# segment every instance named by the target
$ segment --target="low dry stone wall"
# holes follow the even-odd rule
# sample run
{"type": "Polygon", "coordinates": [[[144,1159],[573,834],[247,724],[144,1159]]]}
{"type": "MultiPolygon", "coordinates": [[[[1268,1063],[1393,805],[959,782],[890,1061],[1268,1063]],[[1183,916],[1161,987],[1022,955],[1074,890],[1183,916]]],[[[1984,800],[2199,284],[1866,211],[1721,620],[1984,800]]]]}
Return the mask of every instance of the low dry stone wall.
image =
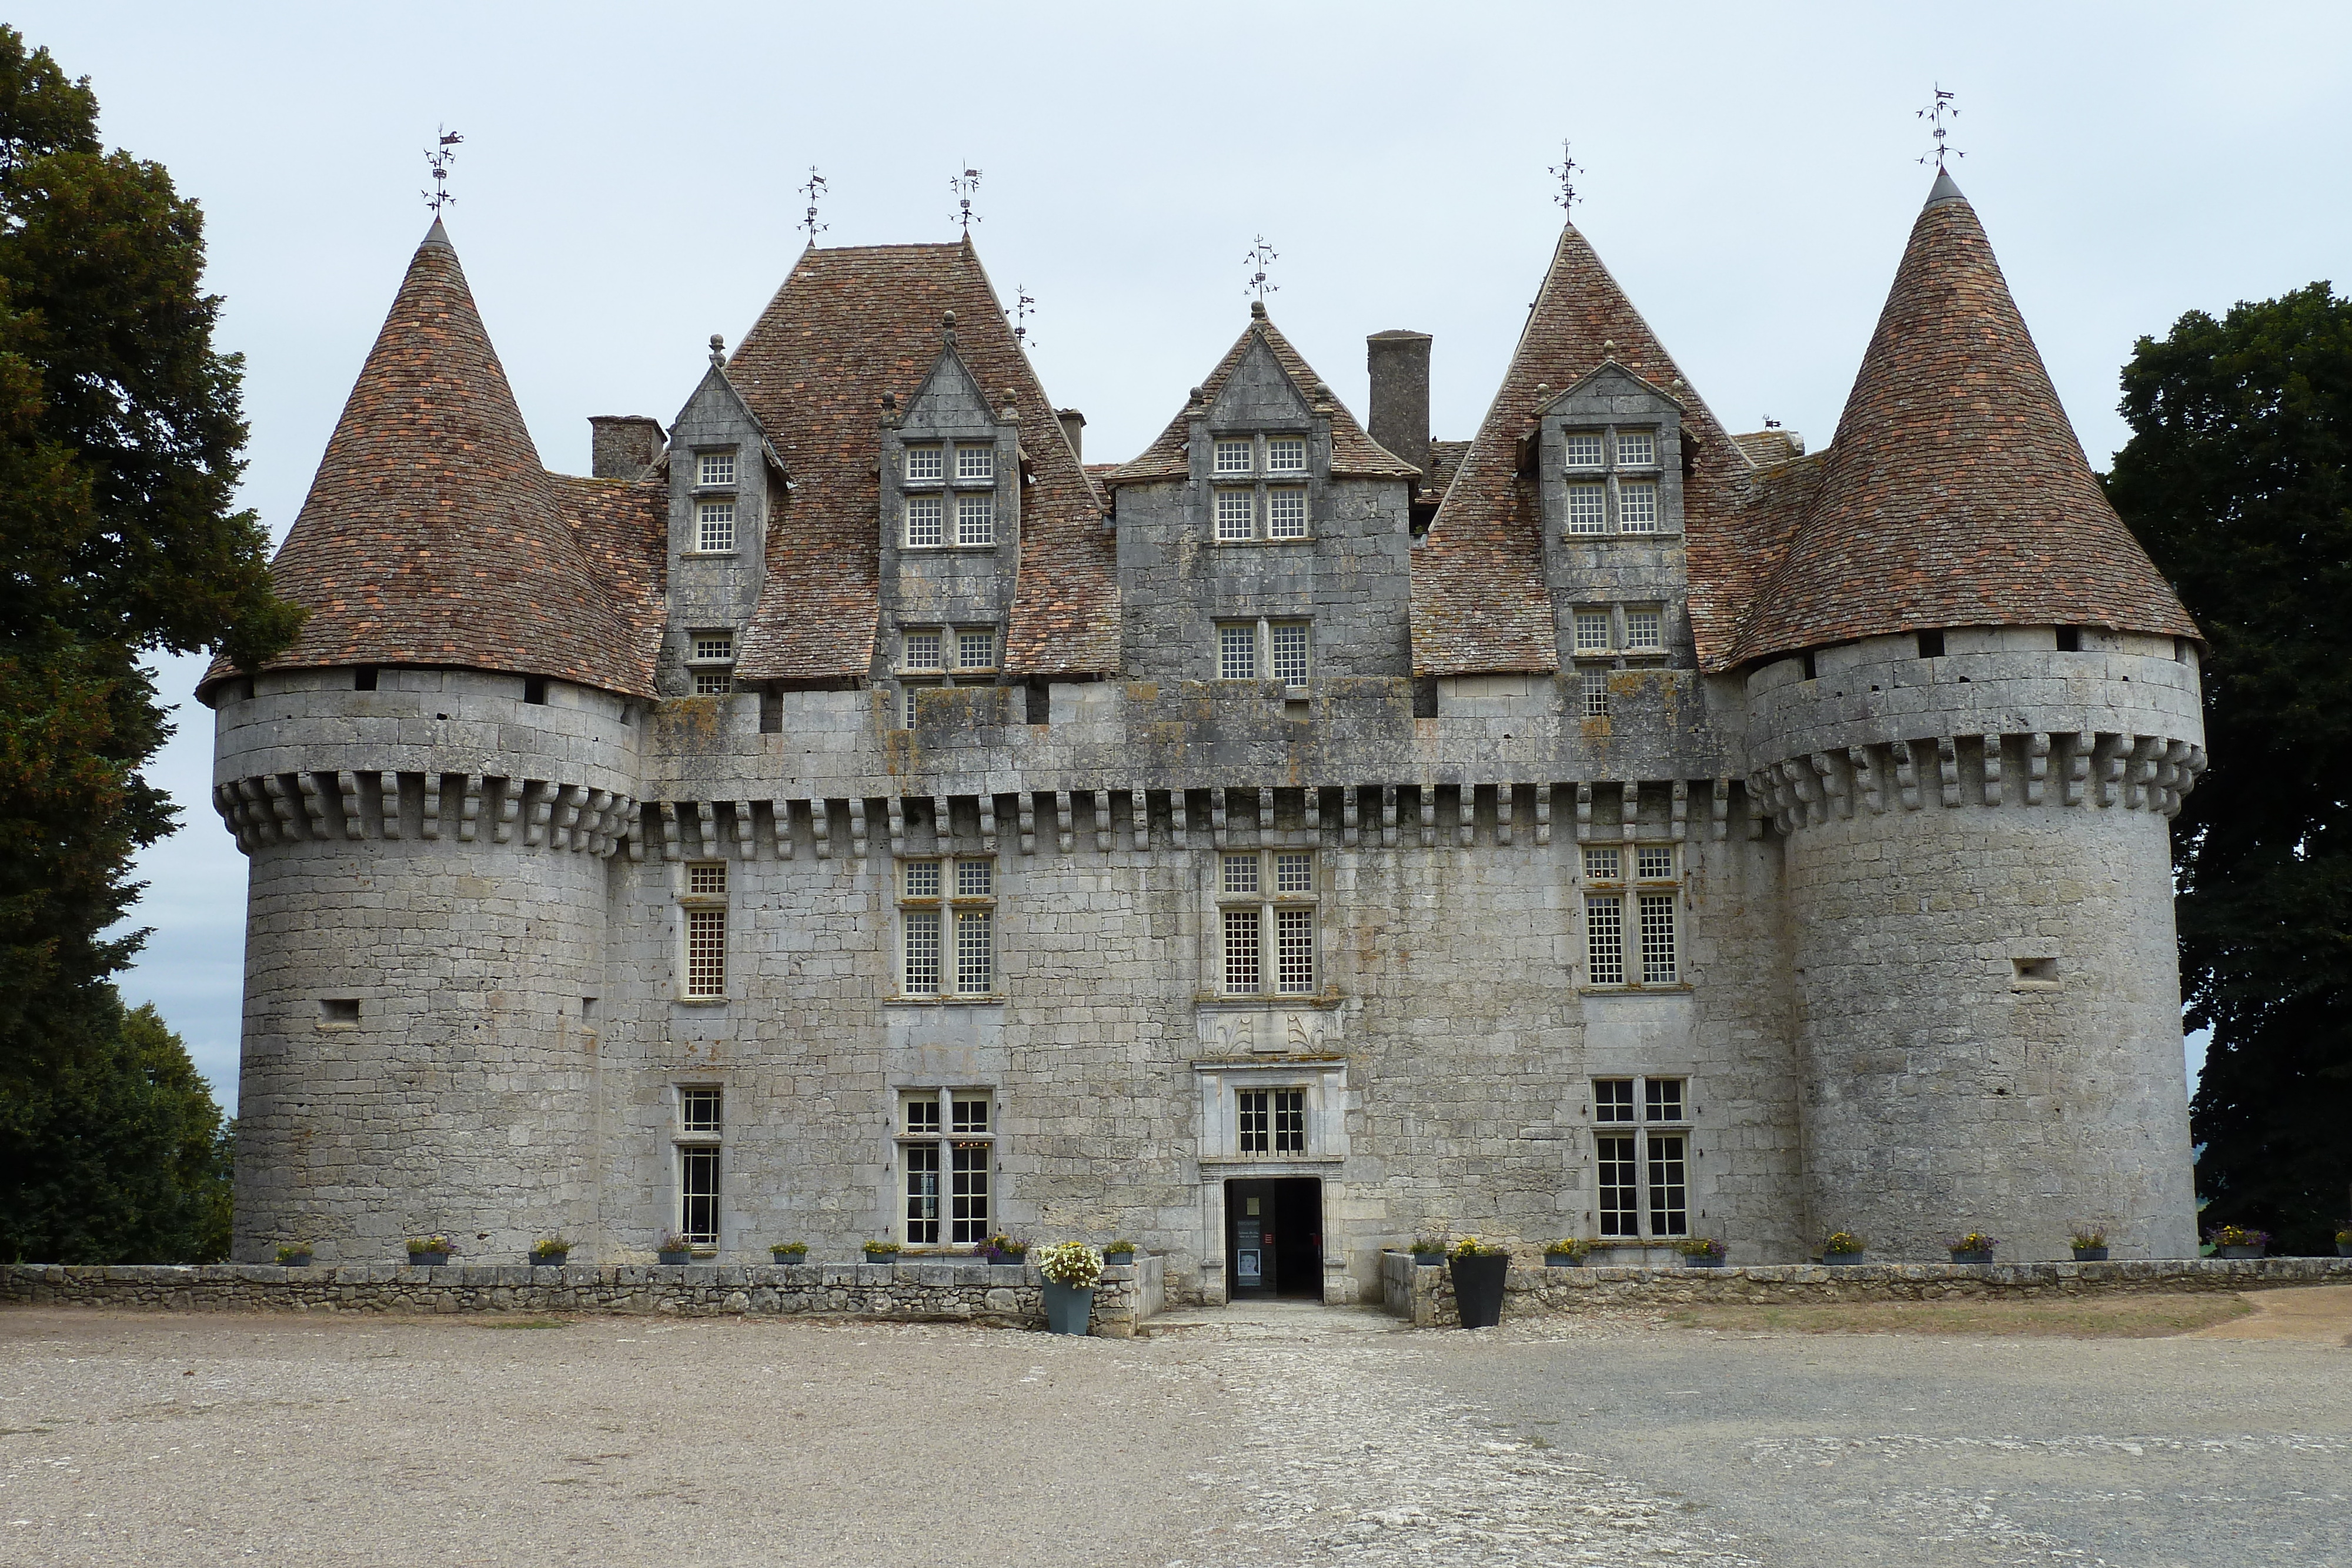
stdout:
{"type": "MultiPolygon", "coordinates": [[[[488,1312],[655,1312],[693,1316],[828,1314],[895,1321],[943,1321],[1035,1328],[1044,1324],[1043,1280],[1033,1266],[976,1263],[881,1265],[551,1267],[457,1265],[425,1268],[389,1264],[295,1269],[267,1265],[114,1267],[13,1265],[0,1270],[0,1302],[174,1311],[264,1311],[442,1313],[488,1312]]],[[[1106,1269],[1094,1300],[1090,1332],[1105,1337],[1131,1337],[1138,1322],[1161,1310],[1165,1260],[1149,1254],[1133,1265],[1106,1269]]]]}
{"type": "MultiPolygon", "coordinates": [[[[1503,1319],[1703,1303],[1746,1305],[1898,1301],[2012,1299],[2203,1291],[2232,1291],[2294,1285],[2352,1284],[2352,1259],[2272,1258],[2134,1260],[2098,1263],[1780,1265],[1714,1268],[1532,1268],[1514,1265],[1507,1277],[1503,1319]]],[[[1408,1253],[1382,1254],[1383,1302],[1388,1312],[1409,1318],[1415,1326],[1454,1326],[1460,1323],[1449,1267],[1417,1267],[1408,1253]]]]}

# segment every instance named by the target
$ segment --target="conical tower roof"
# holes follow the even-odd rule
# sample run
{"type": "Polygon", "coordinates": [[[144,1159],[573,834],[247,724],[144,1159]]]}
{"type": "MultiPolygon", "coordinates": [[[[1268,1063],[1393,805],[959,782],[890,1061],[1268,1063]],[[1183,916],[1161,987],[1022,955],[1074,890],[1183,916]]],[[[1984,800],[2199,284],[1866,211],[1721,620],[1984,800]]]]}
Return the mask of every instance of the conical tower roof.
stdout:
{"type": "Polygon", "coordinates": [[[446,232],[437,219],[418,248],[338,423],[304,506],[271,569],[278,591],[310,612],[299,639],[266,668],[373,664],[448,665],[549,676],[643,695],[646,678],[604,587],[561,511],[446,232]]]}
{"type": "Polygon", "coordinates": [[[1749,609],[1736,656],[1739,663],[1873,635],[1973,625],[2088,625],[2164,635],[2199,635],[2177,597],[2111,507],[2085,458],[1973,209],[1948,174],[1940,174],[1916,223],[1830,449],[1821,488],[1768,587],[1749,609]]]}

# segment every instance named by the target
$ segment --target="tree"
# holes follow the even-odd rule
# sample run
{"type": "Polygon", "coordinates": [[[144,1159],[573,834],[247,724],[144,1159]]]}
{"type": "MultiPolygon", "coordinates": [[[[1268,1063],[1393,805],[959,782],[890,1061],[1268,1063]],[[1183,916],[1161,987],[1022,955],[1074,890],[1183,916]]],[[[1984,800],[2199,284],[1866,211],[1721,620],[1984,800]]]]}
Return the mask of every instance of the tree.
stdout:
{"type": "Polygon", "coordinates": [[[2352,306],[2323,281],[2270,301],[2239,304],[2220,322],[2199,311],[2183,316],[2163,341],[2141,338],[2123,375],[2123,412],[2134,433],[2107,479],[2109,496],[2174,584],[2210,642],[2204,683],[2210,768],[2174,825],[2186,1023],[2214,1031],[2191,1115],[2207,1220],[2263,1227],[2291,1251],[2329,1251],[2352,1180],[2352,306]]]}
{"type": "MultiPolygon", "coordinates": [[[[98,1228],[27,1232],[19,1224],[31,1153],[70,1148],[121,1176],[107,1126],[41,1120],[150,1113],[141,1082],[100,1083],[104,1073],[145,1073],[152,1055],[107,981],[135,955],[143,933],[110,936],[136,899],[131,856],[172,830],[178,811],[140,772],[170,732],[142,656],[215,649],[251,664],[290,642],[301,613],[270,592],[265,535],[253,513],[230,509],[246,433],[239,402],[240,361],[212,346],[219,299],[202,292],[202,217],[159,165],[100,147],[95,95],[11,28],[0,26],[0,1219],[14,1245],[34,1249],[69,1236],[93,1259],[147,1248],[152,1228],[123,1210],[98,1228]]],[[[123,1129],[123,1160],[131,1150],[152,1127],[123,1129]]]]}

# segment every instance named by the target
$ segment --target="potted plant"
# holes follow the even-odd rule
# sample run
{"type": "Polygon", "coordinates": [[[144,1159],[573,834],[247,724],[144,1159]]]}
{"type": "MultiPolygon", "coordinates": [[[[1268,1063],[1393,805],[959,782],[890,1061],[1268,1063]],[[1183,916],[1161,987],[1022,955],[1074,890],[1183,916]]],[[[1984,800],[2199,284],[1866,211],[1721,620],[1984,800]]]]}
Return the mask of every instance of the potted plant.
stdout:
{"type": "Polygon", "coordinates": [[[2078,1227],[2071,1233],[2071,1243],[2074,1260],[2078,1262],[2105,1261],[2109,1257],[2104,1228],[2094,1227],[2078,1227]]]}
{"type": "Polygon", "coordinates": [[[1546,1268],[1576,1267],[1583,1266],[1593,1246],[1590,1240],[1579,1238],[1570,1238],[1546,1242],[1543,1249],[1546,1268]]]}
{"type": "Polygon", "coordinates": [[[2335,1234],[2335,1239],[2338,1258],[2352,1258],[2352,1223],[2338,1228],[2335,1234]]]}
{"type": "Polygon", "coordinates": [[[1024,1262],[1029,1244],[1015,1239],[1008,1234],[999,1233],[989,1238],[982,1245],[982,1256],[992,1265],[1019,1265],[1024,1262]]]}
{"type": "Polygon", "coordinates": [[[1831,1233],[1824,1240],[1821,1262],[1825,1265],[1858,1264],[1865,1260],[1867,1245],[1864,1239],[1853,1233],[1840,1230],[1831,1233]]]}
{"type": "Polygon", "coordinates": [[[1956,1264],[1989,1264],[1992,1262],[1994,1249],[1999,1244],[1998,1239],[1981,1231],[1972,1230],[1962,1235],[1948,1239],[1947,1248],[1952,1262],[1956,1264]]]}
{"type": "Polygon", "coordinates": [[[772,1262],[778,1265],[795,1265],[806,1263],[808,1249],[806,1242],[793,1241],[772,1244],[770,1249],[772,1262]]]}
{"type": "Polygon", "coordinates": [[[2224,1259],[2260,1259],[2264,1257],[2272,1238],[2269,1232],[2231,1225],[2222,1225],[2208,1231],[2208,1239],[2214,1248],[2216,1256],[2224,1259]]]}
{"type": "Polygon", "coordinates": [[[408,1261],[412,1266],[431,1267],[446,1265],[455,1249],[448,1237],[436,1235],[409,1238],[405,1244],[408,1261]]]}
{"type": "Polygon", "coordinates": [[[1712,1268],[1724,1266],[1727,1249],[1726,1245],[1720,1239],[1694,1237],[1685,1239],[1675,1243],[1676,1249],[1682,1256],[1685,1267],[1712,1268]]]}
{"type": "Polygon", "coordinates": [[[1447,1241],[1444,1232],[1429,1233],[1425,1232],[1415,1236],[1410,1243],[1408,1249],[1417,1267],[1436,1267],[1444,1264],[1447,1252],[1447,1241]]]}
{"type": "Polygon", "coordinates": [[[1118,1239],[1107,1245],[1103,1249],[1103,1262],[1106,1267],[1133,1266],[1139,1254],[1135,1242],[1118,1239]]]}
{"type": "Polygon", "coordinates": [[[1103,1267],[1102,1257],[1083,1241],[1070,1240],[1043,1249],[1038,1269],[1044,1279],[1044,1300],[1048,1333],[1084,1336],[1089,1333],[1092,1302],[1103,1267]]]}
{"type": "Polygon", "coordinates": [[[565,1265],[572,1244],[560,1234],[538,1239],[530,1249],[529,1258],[531,1265],[561,1268],[565,1265]]]}
{"type": "Polygon", "coordinates": [[[1511,1252],[1507,1245],[1484,1242],[1473,1234],[1460,1238],[1447,1253],[1462,1327],[1468,1329],[1493,1327],[1498,1325],[1511,1252]]]}
{"type": "Polygon", "coordinates": [[[311,1245],[306,1242],[295,1242],[278,1247],[276,1250],[276,1260],[280,1266],[293,1268],[307,1268],[312,1266],[313,1255],[311,1245]]]}
{"type": "Polygon", "coordinates": [[[894,1263],[902,1248],[897,1240],[887,1239],[868,1240],[863,1244],[864,1261],[869,1264],[887,1265],[894,1263]]]}
{"type": "Polygon", "coordinates": [[[690,1263],[692,1256],[692,1243],[687,1236],[677,1232],[668,1232],[661,1238],[656,1247],[658,1263],[667,1266],[681,1266],[690,1263]]]}

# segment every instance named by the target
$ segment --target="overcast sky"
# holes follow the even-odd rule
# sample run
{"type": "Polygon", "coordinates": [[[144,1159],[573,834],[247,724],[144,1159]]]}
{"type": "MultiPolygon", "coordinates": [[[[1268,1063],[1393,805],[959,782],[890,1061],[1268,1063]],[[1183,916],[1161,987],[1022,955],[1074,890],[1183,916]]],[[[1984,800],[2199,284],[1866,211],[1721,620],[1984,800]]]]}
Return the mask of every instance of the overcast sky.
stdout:
{"type": "MultiPolygon", "coordinates": [[[[584,473],[590,413],[674,414],[705,366],[709,335],[740,338],[801,249],[799,183],[822,170],[824,245],[951,239],[955,172],[982,170],[974,237],[1001,296],[1033,295],[1034,361],[1053,399],[1085,410],[1089,459],[1129,456],[1163,424],[1246,322],[1244,254],[1261,233],[1278,251],[1270,309],[1295,343],[1360,415],[1367,333],[1399,327],[1434,333],[1433,423],[1441,438],[1472,435],[1507,357],[1560,220],[1549,173],[1566,137],[1579,163],[1577,219],[1705,398],[1735,431],[1774,418],[1825,445],[1929,179],[1918,110],[1937,82],[1958,92],[1954,173],[1976,206],[2095,466],[2123,443],[2116,377],[2135,340],[2179,318],[2348,274],[2352,6],[2105,5],[1912,6],[1601,5],[770,6],[108,5],[17,5],[14,24],[96,88],[107,141],[163,162],[205,209],[224,347],[244,353],[251,439],[245,499],[282,538],[425,222],[423,150],[440,123],[463,132],[447,225],[545,463],[584,473]]],[[[149,951],[123,989],[160,1004],[227,1104],[235,1097],[245,865],[208,805],[210,716],[188,701],[159,777],[188,808],[183,831],[144,859],[149,951]]],[[[184,699],[198,670],[167,665],[166,692],[184,699]]]]}

